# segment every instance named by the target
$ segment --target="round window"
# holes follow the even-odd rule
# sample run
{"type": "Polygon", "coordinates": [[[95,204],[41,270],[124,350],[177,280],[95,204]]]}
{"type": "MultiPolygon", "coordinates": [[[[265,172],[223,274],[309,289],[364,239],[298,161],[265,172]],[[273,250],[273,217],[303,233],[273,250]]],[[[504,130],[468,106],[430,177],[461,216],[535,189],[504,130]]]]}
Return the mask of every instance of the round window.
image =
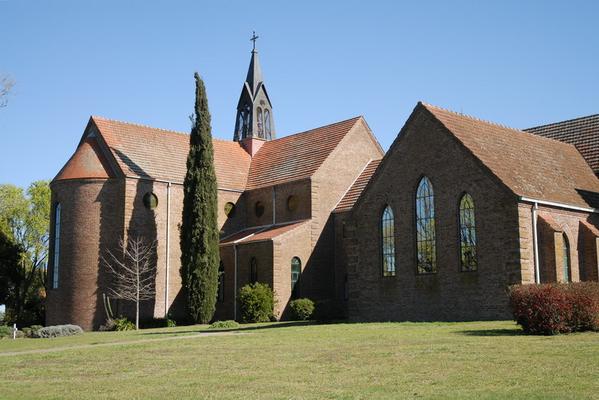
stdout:
{"type": "Polygon", "coordinates": [[[292,195],[288,197],[287,202],[287,209],[290,211],[294,211],[297,209],[298,205],[298,201],[297,196],[292,195]]]}
{"type": "Polygon", "coordinates": [[[144,195],[143,200],[143,202],[146,208],[151,209],[153,209],[157,207],[158,203],[158,197],[152,192],[148,192],[144,195]]]}
{"type": "Polygon", "coordinates": [[[257,217],[261,217],[264,213],[264,206],[262,202],[259,201],[255,203],[255,214],[257,217]]]}
{"type": "Polygon", "coordinates": [[[227,202],[224,207],[224,211],[226,216],[230,218],[234,216],[235,212],[235,204],[231,202],[227,202]]]}

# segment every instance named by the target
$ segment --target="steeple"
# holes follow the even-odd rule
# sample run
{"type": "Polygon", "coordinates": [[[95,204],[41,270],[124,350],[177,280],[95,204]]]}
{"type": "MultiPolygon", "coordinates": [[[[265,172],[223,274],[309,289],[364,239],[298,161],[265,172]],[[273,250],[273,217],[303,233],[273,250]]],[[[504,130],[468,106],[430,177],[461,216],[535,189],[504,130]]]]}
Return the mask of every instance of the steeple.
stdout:
{"type": "Polygon", "coordinates": [[[251,39],[253,46],[250,63],[246,79],[243,85],[237,108],[237,115],[234,136],[234,141],[242,141],[249,138],[264,140],[270,140],[275,138],[275,130],[272,112],[272,105],[268,96],[263,79],[257,50],[255,45],[258,38],[254,32],[251,39]]]}

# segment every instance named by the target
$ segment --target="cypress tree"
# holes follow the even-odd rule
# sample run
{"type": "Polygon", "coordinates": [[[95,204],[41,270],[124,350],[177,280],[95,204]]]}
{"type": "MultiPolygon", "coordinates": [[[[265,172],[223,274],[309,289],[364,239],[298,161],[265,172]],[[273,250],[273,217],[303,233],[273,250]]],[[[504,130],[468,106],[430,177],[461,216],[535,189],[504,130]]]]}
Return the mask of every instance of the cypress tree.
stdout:
{"type": "Polygon", "coordinates": [[[187,162],[187,171],[184,183],[183,219],[181,229],[181,272],[183,286],[187,293],[187,304],[189,313],[194,322],[207,323],[213,318],[217,296],[219,256],[219,234],[217,222],[217,187],[211,131],[211,120],[204,83],[199,75],[195,72],[196,91],[195,116],[192,120],[192,128],[190,138],[190,146],[187,162]]]}

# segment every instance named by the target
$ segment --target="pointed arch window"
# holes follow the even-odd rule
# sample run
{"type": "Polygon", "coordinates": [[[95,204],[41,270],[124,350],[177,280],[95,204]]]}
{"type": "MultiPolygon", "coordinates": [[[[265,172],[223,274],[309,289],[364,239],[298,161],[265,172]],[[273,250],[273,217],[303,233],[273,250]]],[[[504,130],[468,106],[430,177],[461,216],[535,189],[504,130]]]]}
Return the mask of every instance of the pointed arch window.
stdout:
{"type": "Polygon", "coordinates": [[[382,268],[382,276],[395,276],[395,246],[394,223],[394,216],[391,208],[388,204],[383,211],[380,223],[381,235],[382,268]]]}
{"type": "Polygon", "coordinates": [[[477,241],[476,234],[475,211],[474,201],[469,193],[465,193],[462,197],[459,204],[459,218],[460,252],[461,271],[476,271],[478,267],[477,254],[477,241]]]}
{"type": "Polygon", "coordinates": [[[250,106],[246,104],[243,114],[243,127],[242,136],[243,138],[247,137],[250,131],[251,115],[250,110],[250,106]]]}
{"type": "Polygon", "coordinates": [[[291,261],[291,297],[295,299],[299,297],[300,285],[298,284],[300,279],[301,271],[301,260],[297,257],[293,257],[291,261]]]}
{"type": "Polygon", "coordinates": [[[264,124],[265,138],[269,140],[271,139],[271,124],[270,111],[266,108],[264,111],[264,124]]]}
{"type": "Polygon", "coordinates": [[[244,113],[243,111],[239,111],[238,113],[237,130],[237,136],[241,139],[243,135],[243,133],[245,122],[244,113]]]}
{"type": "Polygon", "coordinates": [[[258,107],[257,110],[257,129],[258,137],[262,138],[264,137],[263,122],[263,115],[262,108],[258,107]]]}
{"type": "Polygon", "coordinates": [[[422,274],[433,273],[437,273],[436,252],[435,218],[434,201],[434,194],[433,187],[429,179],[425,176],[420,180],[416,193],[416,202],[415,202],[417,259],[417,273],[422,274]]]}
{"type": "Polygon", "coordinates": [[[54,210],[54,236],[53,251],[54,255],[53,259],[52,282],[52,288],[54,289],[58,288],[59,282],[60,256],[60,247],[61,225],[61,204],[57,203],[54,210]]]}
{"type": "Polygon", "coordinates": [[[570,249],[569,242],[567,237],[564,232],[562,235],[562,262],[563,282],[571,282],[570,267],[570,249]]]}
{"type": "Polygon", "coordinates": [[[250,261],[250,283],[256,283],[258,280],[258,276],[257,267],[258,269],[257,261],[255,257],[252,257],[250,261]]]}

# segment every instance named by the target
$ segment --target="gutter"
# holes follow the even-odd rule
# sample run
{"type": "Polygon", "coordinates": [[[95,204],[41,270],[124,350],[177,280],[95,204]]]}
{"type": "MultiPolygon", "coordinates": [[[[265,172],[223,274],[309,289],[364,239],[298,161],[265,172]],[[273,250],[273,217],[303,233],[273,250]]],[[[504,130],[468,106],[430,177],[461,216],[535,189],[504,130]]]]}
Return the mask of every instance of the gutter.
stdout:
{"type": "Polygon", "coordinates": [[[547,201],[519,196],[519,201],[532,203],[534,204],[543,205],[571,210],[592,213],[599,213],[599,209],[586,207],[575,206],[563,203],[547,201]]]}
{"type": "Polygon", "coordinates": [[[532,217],[533,239],[534,266],[535,278],[535,283],[540,283],[540,264],[539,259],[538,236],[537,222],[538,218],[538,203],[534,202],[532,209],[532,217]]]}

